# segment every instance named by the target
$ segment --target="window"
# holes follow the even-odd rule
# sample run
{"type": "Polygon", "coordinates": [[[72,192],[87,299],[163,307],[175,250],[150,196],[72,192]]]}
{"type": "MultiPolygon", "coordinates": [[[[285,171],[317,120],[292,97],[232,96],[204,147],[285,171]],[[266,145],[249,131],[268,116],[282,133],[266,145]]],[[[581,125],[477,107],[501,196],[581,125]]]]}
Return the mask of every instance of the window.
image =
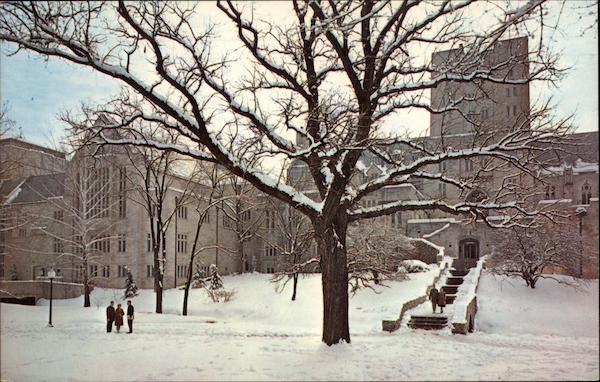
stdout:
{"type": "Polygon", "coordinates": [[[206,210],[202,218],[202,223],[210,224],[210,209],[206,210]]]}
{"type": "Polygon", "coordinates": [[[54,238],[53,241],[53,252],[58,254],[59,253],[63,253],[64,251],[63,244],[62,240],[58,238],[54,238]]]}
{"type": "Polygon", "coordinates": [[[224,212],[223,219],[223,227],[228,228],[232,228],[234,224],[233,223],[233,219],[226,214],[224,212]]]}
{"type": "Polygon", "coordinates": [[[126,218],[126,168],[122,166],[119,170],[119,189],[118,200],[119,218],[126,218]]]}
{"type": "Polygon", "coordinates": [[[508,105],[506,105],[506,112],[507,116],[510,116],[510,106],[508,105]]]}
{"type": "MultiPolygon", "coordinates": [[[[177,218],[187,220],[187,213],[188,211],[187,206],[178,206],[177,209],[177,218]]],[[[177,202],[177,197],[176,199],[176,204],[177,202]]]]}
{"type": "Polygon", "coordinates": [[[152,240],[151,233],[147,233],[146,251],[147,252],[152,252],[152,240]]]}
{"type": "Polygon", "coordinates": [[[447,162],[445,161],[443,161],[438,163],[438,169],[441,173],[442,172],[447,170],[447,162]]]}
{"type": "Polygon", "coordinates": [[[125,272],[126,266],[124,265],[118,265],[118,277],[126,277],[126,270],[125,272]]]}
{"type": "Polygon", "coordinates": [[[275,273],[275,271],[274,267],[267,266],[266,269],[266,273],[275,273]]]}
{"type": "Polygon", "coordinates": [[[391,226],[397,228],[401,227],[402,217],[402,213],[400,212],[396,212],[391,215],[391,226]]]}
{"type": "Polygon", "coordinates": [[[517,114],[517,106],[515,105],[514,104],[512,108],[513,112],[513,116],[516,116],[517,114]]]}
{"type": "Polygon", "coordinates": [[[104,277],[108,277],[106,278],[110,277],[110,266],[104,266],[102,270],[102,276],[104,277]]]}
{"type": "Polygon", "coordinates": [[[126,235],[124,234],[119,234],[118,237],[118,252],[121,253],[126,252],[126,235]]]}
{"type": "Polygon", "coordinates": [[[245,221],[249,221],[251,218],[251,210],[247,210],[243,212],[242,213],[242,220],[245,221]]]}
{"type": "Polygon", "coordinates": [[[273,230],[275,227],[275,212],[273,211],[266,211],[265,214],[265,226],[267,229],[268,230],[273,230]]]}
{"type": "Polygon", "coordinates": [[[27,229],[19,229],[19,237],[23,237],[27,236],[27,229]]]}
{"type": "Polygon", "coordinates": [[[185,265],[178,265],[177,267],[176,274],[177,272],[177,277],[186,277],[187,275],[188,267],[185,265]]]}
{"type": "Polygon", "coordinates": [[[177,234],[177,252],[180,253],[187,253],[187,234],[177,234]]]}
{"type": "Polygon", "coordinates": [[[57,210],[59,211],[54,211],[53,217],[55,221],[63,221],[64,214],[62,210],[57,210]]]}
{"type": "Polygon", "coordinates": [[[75,235],[74,237],[73,252],[76,254],[82,254],[83,252],[83,240],[81,235],[75,235]]]}
{"type": "MultiPolygon", "coordinates": [[[[88,204],[86,210],[86,218],[90,219],[104,217],[108,217],[109,211],[110,184],[109,179],[109,168],[101,168],[96,170],[94,174],[88,174],[87,178],[88,178],[90,182],[88,204]]],[[[84,185],[84,191],[89,191],[85,188],[88,185],[84,185]]]]}
{"type": "Polygon", "coordinates": [[[438,189],[440,197],[446,197],[446,183],[439,183],[438,185],[438,189]]]}
{"type": "Polygon", "coordinates": [[[486,109],[482,109],[481,114],[482,118],[486,119],[489,118],[489,111],[486,109]]]}
{"type": "Polygon", "coordinates": [[[90,265],[90,277],[96,277],[98,274],[98,266],[96,265],[90,265]]]}
{"type": "Polygon", "coordinates": [[[582,196],[581,198],[582,204],[590,204],[590,200],[592,195],[591,192],[591,188],[590,184],[586,181],[582,187],[582,196]]]}
{"type": "Polygon", "coordinates": [[[546,185],[545,198],[545,199],[550,200],[555,200],[556,198],[555,186],[552,186],[548,185],[547,187],[546,185]]]}
{"type": "Polygon", "coordinates": [[[109,253],[110,251],[110,239],[106,236],[105,235],[97,238],[92,241],[91,246],[92,249],[99,252],[105,253],[109,253]]]}
{"type": "Polygon", "coordinates": [[[466,172],[472,172],[473,170],[473,161],[469,159],[464,159],[464,167],[466,172]]]}
{"type": "Polygon", "coordinates": [[[147,273],[146,277],[149,278],[153,277],[154,271],[154,266],[152,265],[147,265],[146,271],[147,269],[147,273]]]}
{"type": "Polygon", "coordinates": [[[265,256],[270,257],[275,257],[277,253],[277,252],[276,248],[270,245],[265,245],[265,256]]]}

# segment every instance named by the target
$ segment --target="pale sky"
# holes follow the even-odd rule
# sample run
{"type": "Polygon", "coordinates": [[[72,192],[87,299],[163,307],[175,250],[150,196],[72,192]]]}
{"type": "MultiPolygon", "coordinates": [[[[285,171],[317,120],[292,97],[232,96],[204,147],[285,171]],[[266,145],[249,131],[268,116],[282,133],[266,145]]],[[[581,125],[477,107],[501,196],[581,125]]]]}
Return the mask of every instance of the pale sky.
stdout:
{"type": "MultiPolygon", "coordinates": [[[[119,83],[85,68],[56,59],[45,60],[34,54],[25,52],[9,57],[5,54],[7,50],[3,47],[0,54],[0,103],[8,102],[10,118],[16,121],[21,128],[26,139],[35,143],[52,146],[62,135],[65,126],[57,119],[58,114],[65,110],[77,111],[79,105],[83,102],[90,103],[106,101],[119,90],[119,83]]],[[[565,116],[572,113],[576,115],[574,121],[578,131],[592,131],[598,129],[598,64],[597,27],[580,37],[580,20],[567,9],[560,20],[564,26],[562,33],[551,35],[556,50],[561,51],[563,64],[572,68],[557,88],[546,88],[532,87],[532,103],[537,96],[551,96],[558,115],[565,116]]],[[[397,117],[393,122],[411,131],[411,135],[422,135],[429,127],[429,115],[425,112],[420,111],[397,117]]],[[[268,3],[268,13],[277,19],[279,13],[286,12],[280,3],[268,3]]]]}

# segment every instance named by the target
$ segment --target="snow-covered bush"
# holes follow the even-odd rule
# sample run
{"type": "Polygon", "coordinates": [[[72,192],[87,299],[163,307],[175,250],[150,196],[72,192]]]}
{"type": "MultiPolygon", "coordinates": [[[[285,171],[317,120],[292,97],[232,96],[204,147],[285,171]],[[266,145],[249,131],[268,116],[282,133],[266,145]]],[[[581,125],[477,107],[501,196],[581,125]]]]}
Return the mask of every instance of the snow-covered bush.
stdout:
{"type": "Polygon", "coordinates": [[[424,272],[428,270],[429,270],[429,266],[425,263],[419,260],[405,260],[401,262],[401,263],[398,270],[401,272],[403,271],[407,273],[415,273],[424,272]]]}

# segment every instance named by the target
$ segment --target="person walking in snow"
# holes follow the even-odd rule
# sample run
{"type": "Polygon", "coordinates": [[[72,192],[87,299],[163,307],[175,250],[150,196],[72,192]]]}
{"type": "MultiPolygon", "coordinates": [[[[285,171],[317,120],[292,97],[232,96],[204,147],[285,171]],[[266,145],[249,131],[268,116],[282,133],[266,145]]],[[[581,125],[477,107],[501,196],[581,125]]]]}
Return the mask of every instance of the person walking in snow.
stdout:
{"type": "Polygon", "coordinates": [[[128,334],[129,333],[132,333],[133,324],[134,316],[134,308],[130,299],[127,302],[128,307],[127,308],[127,319],[129,330],[128,334]]]}
{"type": "Polygon", "coordinates": [[[110,305],[106,308],[106,312],[107,324],[106,331],[111,333],[112,329],[113,323],[115,319],[115,314],[114,301],[110,301],[110,305]]]}
{"type": "Polygon", "coordinates": [[[439,292],[438,293],[438,299],[437,304],[439,305],[441,312],[442,314],[443,312],[443,308],[445,307],[446,303],[446,295],[443,289],[440,288],[439,292]]]}
{"type": "Polygon", "coordinates": [[[120,331],[120,328],[123,324],[123,318],[124,314],[125,314],[123,309],[121,308],[121,304],[119,304],[118,303],[117,308],[115,311],[115,324],[117,329],[117,333],[121,332],[120,331]]]}
{"type": "Polygon", "coordinates": [[[431,302],[433,311],[433,313],[436,313],[436,307],[438,300],[438,291],[434,285],[430,291],[429,294],[429,298],[431,302]]]}

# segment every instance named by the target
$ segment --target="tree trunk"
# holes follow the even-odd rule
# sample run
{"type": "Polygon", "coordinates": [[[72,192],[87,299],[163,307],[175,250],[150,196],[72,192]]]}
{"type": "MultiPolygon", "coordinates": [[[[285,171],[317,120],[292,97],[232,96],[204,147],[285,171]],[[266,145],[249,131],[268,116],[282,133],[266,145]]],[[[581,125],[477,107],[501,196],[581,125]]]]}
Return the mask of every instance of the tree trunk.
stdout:
{"type": "Polygon", "coordinates": [[[291,299],[293,301],[295,301],[297,292],[297,291],[298,273],[294,273],[293,276],[293,293],[291,299]]]}
{"type": "Polygon", "coordinates": [[[240,273],[246,273],[246,260],[243,246],[243,242],[241,238],[238,237],[238,244],[237,242],[238,250],[238,254],[241,262],[240,273]]]}
{"type": "Polygon", "coordinates": [[[89,276],[88,271],[88,265],[87,261],[84,261],[83,268],[83,273],[84,295],[84,307],[89,307],[91,306],[90,297],[89,276]]]}
{"type": "Polygon", "coordinates": [[[187,312],[188,302],[189,292],[191,280],[191,275],[188,275],[187,281],[184,292],[183,306],[182,313],[183,316],[187,316],[187,312]]]}
{"type": "Polygon", "coordinates": [[[162,281],[160,273],[160,262],[159,258],[160,254],[159,249],[157,243],[154,249],[154,278],[155,284],[154,282],[155,298],[155,313],[162,313],[162,281]]]}
{"type": "Polygon", "coordinates": [[[89,307],[91,306],[90,297],[90,288],[88,283],[87,280],[84,283],[84,307],[89,307]]]}
{"type": "Polygon", "coordinates": [[[348,274],[346,244],[347,216],[340,214],[331,223],[313,223],[315,230],[318,252],[320,259],[322,278],[323,304],[323,328],[322,341],[330,346],[343,341],[350,343],[350,338],[348,318],[348,274]]]}

